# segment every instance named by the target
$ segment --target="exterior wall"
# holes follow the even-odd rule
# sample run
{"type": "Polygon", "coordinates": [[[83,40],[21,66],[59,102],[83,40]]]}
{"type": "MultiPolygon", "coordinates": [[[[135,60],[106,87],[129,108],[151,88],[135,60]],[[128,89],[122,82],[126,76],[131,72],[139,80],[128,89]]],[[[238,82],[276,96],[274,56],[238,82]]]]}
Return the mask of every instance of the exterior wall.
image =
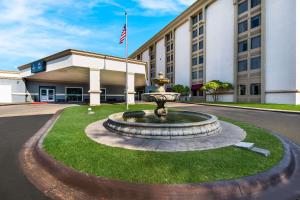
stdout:
{"type": "Polygon", "coordinates": [[[147,77],[147,85],[150,85],[151,80],[149,79],[150,75],[150,63],[149,50],[148,50],[142,53],[142,61],[147,63],[148,69],[147,67],[147,72],[148,76],[147,77]]]}
{"type": "MultiPolygon", "coordinates": [[[[11,87],[11,93],[12,97],[11,98],[11,102],[5,102],[6,103],[22,103],[26,102],[26,93],[25,82],[21,79],[14,79],[4,78],[0,78],[0,85],[10,85],[11,87]]],[[[0,102],[0,103],[4,103],[4,102],[0,102]]]]}
{"type": "Polygon", "coordinates": [[[89,89],[89,85],[87,84],[80,84],[58,83],[40,82],[26,81],[26,88],[29,94],[32,101],[40,101],[39,97],[39,93],[40,87],[54,87],[56,91],[56,102],[64,102],[65,100],[66,91],[66,87],[83,87],[84,101],[87,101],[89,98],[89,92],[88,94],[89,89]]]}
{"type": "Polygon", "coordinates": [[[182,25],[175,30],[175,84],[181,84],[186,86],[190,86],[191,82],[190,81],[191,75],[191,71],[190,67],[191,65],[191,52],[190,48],[191,38],[189,21],[188,21],[182,25]]]}
{"type": "MultiPolygon", "coordinates": [[[[297,36],[296,41],[297,45],[296,50],[296,60],[297,82],[297,90],[300,91],[300,2],[298,1],[297,0],[296,7],[296,38],[297,36]]],[[[298,94],[297,103],[298,104],[300,104],[300,94],[298,94]]]]}
{"type": "MultiPolygon", "coordinates": [[[[234,82],[234,7],[232,1],[224,0],[219,0],[212,4],[207,8],[206,17],[206,82],[214,80],[226,81],[232,83],[234,82]]],[[[225,95],[230,97],[225,97],[223,101],[233,101],[233,95],[225,95]]],[[[221,102],[223,99],[220,98],[221,102]]]]}
{"type": "Polygon", "coordinates": [[[165,75],[165,65],[166,67],[165,58],[165,39],[163,39],[159,41],[156,45],[156,75],[157,77],[159,72],[163,72],[165,75]]]}
{"type": "Polygon", "coordinates": [[[265,39],[266,51],[266,67],[265,71],[266,81],[266,103],[285,103],[296,104],[296,93],[283,93],[290,91],[296,91],[298,88],[297,84],[300,80],[296,80],[297,76],[296,63],[296,0],[266,0],[266,35],[265,39]],[[269,92],[274,92],[278,92],[275,94],[269,92]],[[281,94],[280,91],[284,91],[281,94]]]}

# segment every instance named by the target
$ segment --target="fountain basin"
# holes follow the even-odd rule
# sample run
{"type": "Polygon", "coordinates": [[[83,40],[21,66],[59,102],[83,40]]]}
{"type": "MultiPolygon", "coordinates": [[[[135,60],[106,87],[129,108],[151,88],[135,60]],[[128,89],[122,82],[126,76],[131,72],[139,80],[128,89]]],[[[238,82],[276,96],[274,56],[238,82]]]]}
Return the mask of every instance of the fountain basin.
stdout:
{"type": "Polygon", "coordinates": [[[166,102],[173,102],[177,100],[179,98],[180,94],[171,92],[165,92],[163,93],[157,92],[153,93],[144,93],[142,96],[143,100],[149,102],[156,102],[158,100],[162,100],[166,102]]]}
{"type": "Polygon", "coordinates": [[[115,114],[111,115],[108,119],[104,124],[107,129],[116,133],[127,136],[136,137],[156,139],[170,139],[187,138],[191,138],[207,136],[218,134],[222,129],[217,117],[207,114],[184,111],[170,111],[166,117],[157,117],[154,111],[146,110],[144,111],[140,111],[120,113],[115,114]]]}

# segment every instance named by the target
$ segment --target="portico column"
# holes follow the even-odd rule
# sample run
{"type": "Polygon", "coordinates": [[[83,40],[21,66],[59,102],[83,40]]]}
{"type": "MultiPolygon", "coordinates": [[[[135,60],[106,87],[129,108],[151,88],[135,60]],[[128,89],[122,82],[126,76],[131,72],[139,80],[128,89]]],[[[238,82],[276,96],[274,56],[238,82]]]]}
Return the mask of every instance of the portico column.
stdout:
{"type": "Polygon", "coordinates": [[[131,104],[135,104],[135,74],[133,73],[128,73],[128,81],[127,79],[128,83],[128,103],[131,104]]]}
{"type": "Polygon", "coordinates": [[[100,69],[94,68],[90,68],[90,88],[89,92],[90,96],[90,106],[96,106],[100,105],[101,92],[100,81],[100,69]]]}

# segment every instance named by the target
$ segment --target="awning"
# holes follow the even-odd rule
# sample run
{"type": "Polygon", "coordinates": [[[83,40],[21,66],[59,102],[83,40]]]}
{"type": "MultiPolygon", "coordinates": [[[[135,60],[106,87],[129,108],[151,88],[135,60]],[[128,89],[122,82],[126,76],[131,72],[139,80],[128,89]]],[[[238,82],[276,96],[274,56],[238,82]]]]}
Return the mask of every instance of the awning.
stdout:
{"type": "Polygon", "coordinates": [[[191,90],[200,90],[198,89],[202,88],[203,84],[194,84],[196,85],[192,85],[191,90]]]}

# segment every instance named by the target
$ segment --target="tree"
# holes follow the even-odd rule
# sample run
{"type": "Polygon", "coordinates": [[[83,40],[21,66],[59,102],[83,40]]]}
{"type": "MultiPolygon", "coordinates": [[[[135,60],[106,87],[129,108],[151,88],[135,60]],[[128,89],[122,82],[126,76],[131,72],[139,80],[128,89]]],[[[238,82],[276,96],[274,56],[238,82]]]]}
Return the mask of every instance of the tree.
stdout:
{"type": "Polygon", "coordinates": [[[215,80],[208,82],[202,86],[201,90],[207,92],[211,95],[212,95],[214,103],[215,102],[217,102],[219,98],[219,95],[225,92],[225,91],[229,91],[229,90],[233,89],[233,85],[231,83],[227,82],[222,82],[218,80],[215,80]]]}
{"type": "Polygon", "coordinates": [[[188,96],[190,92],[190,88],[188,86],[184,86],[179,84],[175,85],[172,86],[172,91],[178,93],[180,93],[180,95],[186,97],[188,96]]]}

